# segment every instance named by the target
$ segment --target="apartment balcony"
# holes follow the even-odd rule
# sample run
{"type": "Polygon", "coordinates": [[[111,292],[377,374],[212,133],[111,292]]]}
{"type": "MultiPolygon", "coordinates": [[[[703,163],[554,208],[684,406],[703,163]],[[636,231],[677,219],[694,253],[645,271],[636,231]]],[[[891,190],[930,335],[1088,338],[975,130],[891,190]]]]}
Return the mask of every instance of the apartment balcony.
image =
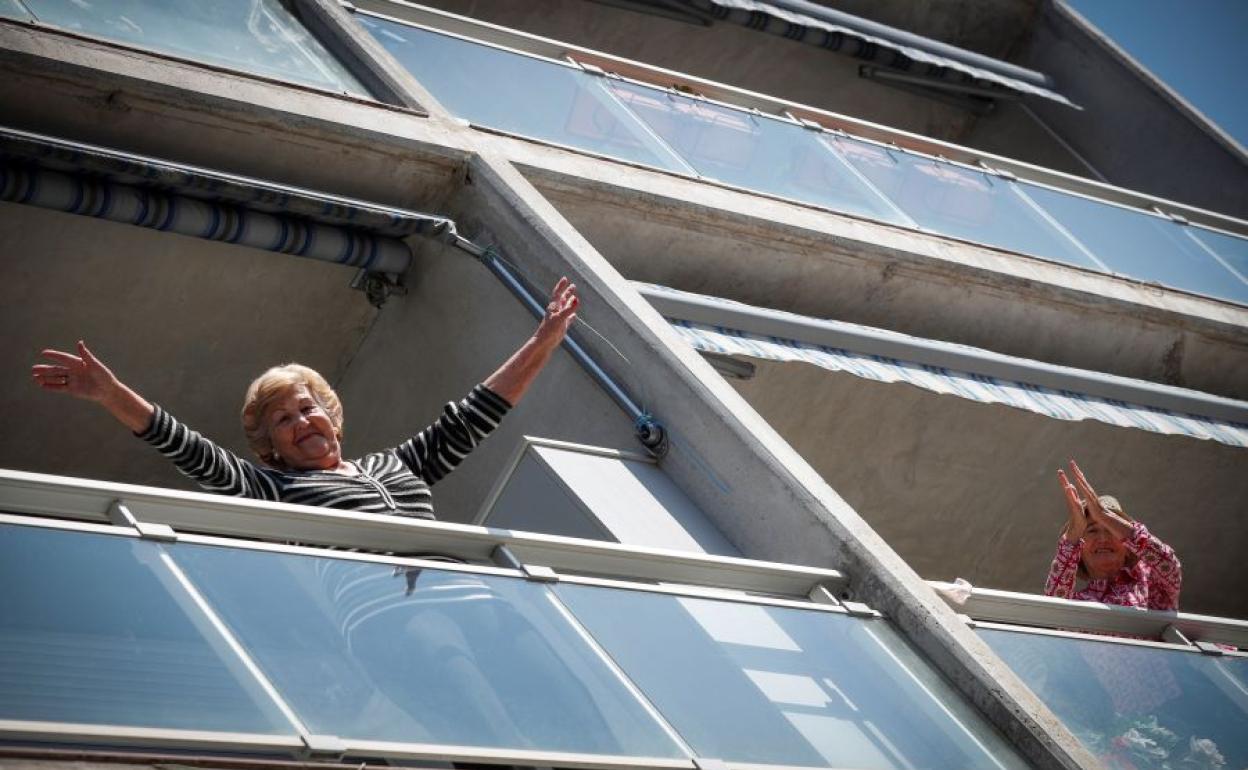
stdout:
{"type": "MultiPolygon", "coordinates": [[[[907,768],[1022,767],[1020,756],[878,611],[837,598],[856,577],[829,570],[484,527],[407,520],[5,470],[0,476],[0,566],[7,587],[0,601],[0,739],[9,744],[90,751],[167,752],[417,765],[451,762],[593,768],[804,767],[907,768]]],[[[1240,726],[1248,715],[1248,656],[1225,645],[1248,643],[1248,623],[1208,617],[1131,610],[975,589],[958,598],[950,586],[937,585],[974,629],[1096,754],[1114,755],[1128,730],[1173,731],[1173,757],[1222,755],[1229,767],[1246,761],[1248,749],[1240,726]],[[1140,683],[1145,670],[1150,698],[1130,725],[1088,716],[1140,683]]]]}
{"type": "Polygon", "coordinates": [[[150,17],[119,16],[103,3],[62,16],[26,0],[0,6],[0,239],[5,251],[6,379],[0,485],[4,641],[13,646],[0,685],[7,753],[105,751],[239,759],[594,767],[1090,767],[1140,736],[1165,740],[1166,761],[1245,763],[1244,623],[1232,619],[1076,604],[1019,593],[1042,577],[1060,511],[1048,465],[1075,453],[1187,557],[1184,606],[1241,618],[1243,463],[1248,407],[1246,222],[1231,217],[404,3],[254,2],[246,18],[218,5],[143,6],[150,17]],[[491,370],[528,335],[543,290],[564,274],[581,286],[583,325],[492,439],[436,491],[440,523],[413,522],[167,491],[180,481],[163,460],[85,405],[68,406],[26,382],[25,362],[85,335],[137,389],[238,453],[235,395],[264,366],[296,358],[321,369],[348,404],[347,452],[392,445],[491,370]],[[582,465],[547,462],[567,444],[590,445],[597,460],[574,504],[554,505],[582,465]],[[1151,700],[1117,703],[1140,667],[1167,673],[1151,700]],[[922,581],[970,577],[973,590],[922,581]],[[499,486],[537,468],[532,487],[499,486]]]}

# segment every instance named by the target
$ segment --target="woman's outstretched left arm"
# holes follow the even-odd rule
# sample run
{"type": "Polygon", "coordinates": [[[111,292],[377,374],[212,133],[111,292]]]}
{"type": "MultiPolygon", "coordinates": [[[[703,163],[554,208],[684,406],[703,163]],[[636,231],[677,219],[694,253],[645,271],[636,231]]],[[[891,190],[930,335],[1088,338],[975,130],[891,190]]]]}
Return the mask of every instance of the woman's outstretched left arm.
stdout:
{"type": "Polygon", "coordinates": [[[574,285],[565,277],[560,280],[553,292],[545,314],[536,331],[504,364],[463,400],[447,404],[436,422],[396,448],[399,459],[411,470],[432,485],[449,473],[487,436],[496,428],[508,410],[518,402],[562,341],[575,317],[579,302],[574,285]]]}
{"type": "Polygon", "coordinates": [[[543,318],[534,334],[497,370],[485,380],[484,385],[513,406],[517,404],[563,340],[570,326],[574,322],[579,301],[574,285],[564,276],[555,287],[543,318]]]}

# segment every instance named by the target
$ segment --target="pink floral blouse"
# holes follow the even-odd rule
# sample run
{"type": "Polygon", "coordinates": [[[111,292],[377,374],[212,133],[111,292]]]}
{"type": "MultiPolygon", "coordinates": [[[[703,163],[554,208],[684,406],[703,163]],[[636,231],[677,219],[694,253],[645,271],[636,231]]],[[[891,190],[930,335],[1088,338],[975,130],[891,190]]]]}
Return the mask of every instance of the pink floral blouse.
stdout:
{"type": "Polygon", "coordinates": [[[1159,610],[1177,610],[1182,577],[1181,565],[1173,549],[1151,534],[1143,524],[1136,522],[1125,542],[1128,552],[1137,557],[1135,564],[1124,568],[1112,578],[1090,580],[1080,591],[1075,588],[1078,564],[1081,558],[1083,540],[1072,541],[1063,536],[1059,539],[1056,552],[1045,586],[1045,595],[1069,599],[1159,610]]]}

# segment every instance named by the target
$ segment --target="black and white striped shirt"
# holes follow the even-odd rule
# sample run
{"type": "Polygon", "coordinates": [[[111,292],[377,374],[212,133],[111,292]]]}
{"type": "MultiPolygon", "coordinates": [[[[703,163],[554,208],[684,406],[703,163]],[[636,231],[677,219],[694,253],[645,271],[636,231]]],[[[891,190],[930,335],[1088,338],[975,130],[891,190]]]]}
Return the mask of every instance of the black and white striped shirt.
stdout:
{"type": "Polygon", "coordinates": [[[478,385],[460,403],[449,402],[436,422],[397,447],[366,455],[352,462],[361,472],[353,477],[328,471],[286,471],[260,466],[238,456],[186,427],[157,405],[149,429],[138,435],[175,463],[179,470],[210,492],[247,498],[428,519],[434,518],[430,486],[454,469],[499,423],[511,404],[483,385],[478,385]]]}

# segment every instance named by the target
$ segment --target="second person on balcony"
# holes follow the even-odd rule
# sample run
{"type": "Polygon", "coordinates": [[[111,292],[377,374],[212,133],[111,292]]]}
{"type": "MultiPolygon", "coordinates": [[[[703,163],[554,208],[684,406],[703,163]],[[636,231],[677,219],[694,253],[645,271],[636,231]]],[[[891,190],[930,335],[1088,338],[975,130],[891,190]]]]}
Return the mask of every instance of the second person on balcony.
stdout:
{"type": "Polygon", "coordinates": [[[1063,529],[1045,587],[1045,594],[1062,598],[1160,610],[1177,610],[1182,578],[1181,565],[1173,549],[1148,531],[1143,524],[1128,517],[1115,497],[1106,495],[1098,496],[1077,464],[1072,459],[1070,468],[1074,483],[1059,469],[1058,476],[1066,502],[1068,521],[1063,529]]]}
{"type": "Polygon", "coordinates": [[[438,420],[396,447],[351,460],[342,457],[343,411],[339,398],[321,375],[306,366],[291,364],[271,368],[255,380],[247,391],[242,412],[243,429],[258,462],[241,458],[181,424],[173,416],[126,386],[80,340],[76,354],[48,349],[41,354],[52,362],[32,366],[32,377],[43,390],[69,395],[101,405],[126,427],[151,444],[203,488],[215,493],[273,501],[422,518],[434,518],[430,486],[450,472],[493,430],[527,390],[565,336],[575,317],[579,301],[575,286],[565,277],[557,283],[537,330],[504,364],[460,401],[447,404],[438,420]]]}

